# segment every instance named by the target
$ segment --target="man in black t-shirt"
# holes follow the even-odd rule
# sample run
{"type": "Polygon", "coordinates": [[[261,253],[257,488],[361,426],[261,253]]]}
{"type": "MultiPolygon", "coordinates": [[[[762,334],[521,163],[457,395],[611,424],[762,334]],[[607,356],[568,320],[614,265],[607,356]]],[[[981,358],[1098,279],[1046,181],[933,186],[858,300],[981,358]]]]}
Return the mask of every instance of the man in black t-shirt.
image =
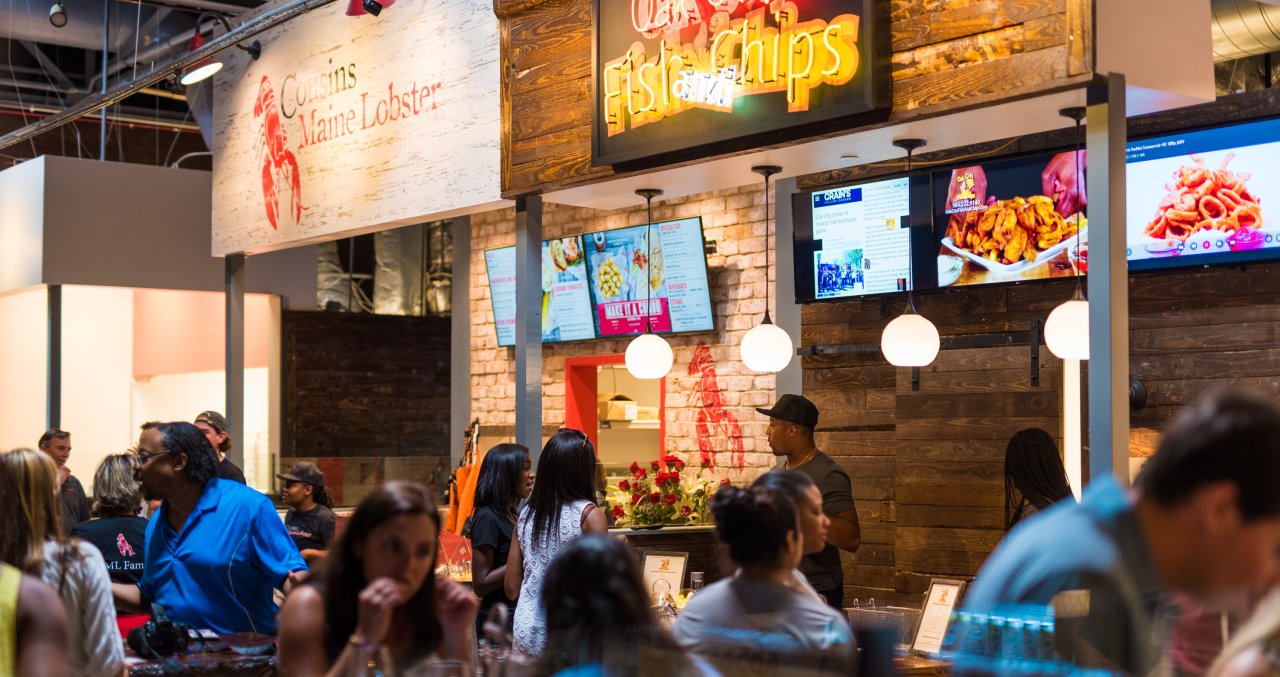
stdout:
{"type": "Polygon", "coordinates": [[[225,455],[231,450],[232,440],[227,432],[228,428],[226,419],[218,412],[209,410],[201,413],[196,417],[194,423],[206,437],[216,451],[219,460],[218,467],[218,478],[234,481],[242,484],[246,484],[245,476],[240,468],[225,455]]]}
{"type": "Polygon", "coordinates": [[[69,534],[74,526],[89,519],[90,513],[86,493],[80,481],[72,474],[66,464],[71,452],[70,432],[55,429],[50,429],[41,436],[38,443],[38,449],[54,459],[58,472],[58,493],[61,509],[61,528],[64,535],[69,534]]]}
{"type": "Polygon", "coordinates": [[[781,460],[775,468],[796,471],[809,476],[821,491],[824,512],[831,520],[827,535],[827,546],[820,553],[804,556],[799,568],[813,588],[834,608],[842,609],[844,596],[844,579],[839,550],[855,553],[861,544],[860,529],[848,475],[831,457],[815,448],[814,431],[820,413],[812,402],[802,396],[784,394],[771,409],[756,408],[759,412],[769,417],[768,442],[772,451],[781,460]]]}
{"type": "Polygon", "coordinates": [[[292,466],[289,473],[277,474],[277,478],[283,481],[282,500],[290,508],[285,517],[285,523],[289,533],[304,559],[311,565],[326,556],[335,534],[336,518],[332,508],[332,498],[324,483],[324,474],[313,462],[298,462],[292,466]]]}

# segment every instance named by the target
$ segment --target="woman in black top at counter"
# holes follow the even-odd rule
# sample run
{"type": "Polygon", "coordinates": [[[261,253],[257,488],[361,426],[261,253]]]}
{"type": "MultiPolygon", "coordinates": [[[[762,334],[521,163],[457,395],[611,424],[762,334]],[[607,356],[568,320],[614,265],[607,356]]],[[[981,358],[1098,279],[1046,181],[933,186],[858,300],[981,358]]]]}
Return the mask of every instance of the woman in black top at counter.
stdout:
{"type": "MultiPolygon", "coordinates": [[[[475,509],[468,534],[472,545],[472,571],[474,592],[481,597],[480,611],[477,617],[477,634],[482,637],[483,624],[490,610],[500,602],[514,611],[515,602],[506,595],[504,588],[505,573],[519,501],[529,496],[532,490],[533,477],[529,452],[523,445],[505,443],[496,445],[487,452],[481,464],[474,502],[475,509]]],[[[507,629],[510,630],[513,616],[507,615],[507,629]]]]}
{"type": "Polygon", "coordinates": [[[134,477],[136,457],[129,453],[119,453],[106,456],[96,470],[94,478],[94,519],[74,525],[71,534],[92,544],[101,551],[112,582],[136,585],[144,572],[144,549],[147,520],[138,515],[143,504],[140,488],[134,477]]]}

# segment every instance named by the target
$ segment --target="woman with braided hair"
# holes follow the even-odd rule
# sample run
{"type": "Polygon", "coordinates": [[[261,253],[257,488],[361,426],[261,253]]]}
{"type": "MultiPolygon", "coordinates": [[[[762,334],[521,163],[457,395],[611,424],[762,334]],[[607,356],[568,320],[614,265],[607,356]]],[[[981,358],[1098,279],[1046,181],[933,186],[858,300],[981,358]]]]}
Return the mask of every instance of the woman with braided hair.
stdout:
{"type": "Polygon", "coordinates": [[[1006,530],[1010,530],[1021,521],[1072,495],[1063,464],[1054,440],[1046,431],[1038,428],[1029,428],[1015,433],[1008,443],[1005,459],[1006,530]]]}

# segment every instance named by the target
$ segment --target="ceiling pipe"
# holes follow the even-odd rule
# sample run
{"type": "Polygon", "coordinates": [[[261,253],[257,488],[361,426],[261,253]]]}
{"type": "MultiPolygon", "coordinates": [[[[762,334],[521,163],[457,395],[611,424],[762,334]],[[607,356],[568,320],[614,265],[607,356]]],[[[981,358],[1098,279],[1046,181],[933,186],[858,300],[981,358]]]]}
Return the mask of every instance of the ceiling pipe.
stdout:
{"type": "Polygon", "coordinates": [[[1211,0],[1211,13],[1213,56],[1215,63],[1280,51],[1280,7],[1261,3],[1251,0],[1211,0]]]}
{"type": "MultiPolygon", "coordinates": [[[[108,67],[106,76],[110,77],[139,63],[149,63],[167,57],[170,52],[187,48],[192,37],[196,31],[196,27],[176,34],[134,55],[119,59],[108,67]]],[[[221,25],[215,21],[208,21],[200,26],[201,32],[210,32],[221,25]]],[[[102,79],[102,73],[97,73],[89,82],[88,89],[93,90],[102,79]]],[[[166,66],[159,66],[148,73],[163,69],[166,66]]]]}
{"type": "Polygon", "coordinates": [[[120,84],[104,93],[87,97],[66,110],[0,137],[0,149],[20,143],[85,115],[97,112],[183,70],[188,67],[213,56],[247,39],[312,10],[329,4],[335,0],[298,0],[292,3],[267,12],[206,43],[204,47],[167,62],[149,73],[127,83],[120,84]]]}
{"type": "MultiPolygon", "coordinates": [[[[200,132],[196,123],[155,117],[154,115],[122,114],[111,113],[107,115],[108,122],[140,128],[157,128],[167,130],[189,132],[200,132]]],[[[0,101],[0,115],[35,117],[46,117],[57,113],[60,109],[56,107],[36,106],[27,105],[20,109],[15,105],[11,106],[6,101],[0,101]]],[[[86,117],[83,121],[91,123],[99,123],[98,117],[86,117]]]]}

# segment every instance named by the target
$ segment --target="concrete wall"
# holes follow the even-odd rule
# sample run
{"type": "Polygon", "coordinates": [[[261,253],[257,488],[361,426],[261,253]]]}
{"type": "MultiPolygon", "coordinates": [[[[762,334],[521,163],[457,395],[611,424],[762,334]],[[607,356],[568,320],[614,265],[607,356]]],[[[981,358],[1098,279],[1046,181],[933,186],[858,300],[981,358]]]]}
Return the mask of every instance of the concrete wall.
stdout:
{"type": "Polygon", "coordinates": [[[43,206],[44,158],[39,158],[0,172],[0,291],[18,289],[40,284],[42,276],[41,265],[41,237],[44,214],[43,206]]]}
{"type": "MultiPolygon", "coordinates": [[[[211,176],[209,172],[45,156],[0,173],[0,291],[42,283],[214,291],[224,290],[224,264],[211,254],[211,176]]],[[[315,307],[316,248],[304,247],[251,257],[246,265],[246,291],[281,295],[287,308],[310,309],[315,307]]]]}
{"type": "Polygon", "coordinates": [[[47,291],[43,286],[0,294],[0,353],[0,450],[21,446],[34,446],[45,427],[47,390],[47,291]]]}

